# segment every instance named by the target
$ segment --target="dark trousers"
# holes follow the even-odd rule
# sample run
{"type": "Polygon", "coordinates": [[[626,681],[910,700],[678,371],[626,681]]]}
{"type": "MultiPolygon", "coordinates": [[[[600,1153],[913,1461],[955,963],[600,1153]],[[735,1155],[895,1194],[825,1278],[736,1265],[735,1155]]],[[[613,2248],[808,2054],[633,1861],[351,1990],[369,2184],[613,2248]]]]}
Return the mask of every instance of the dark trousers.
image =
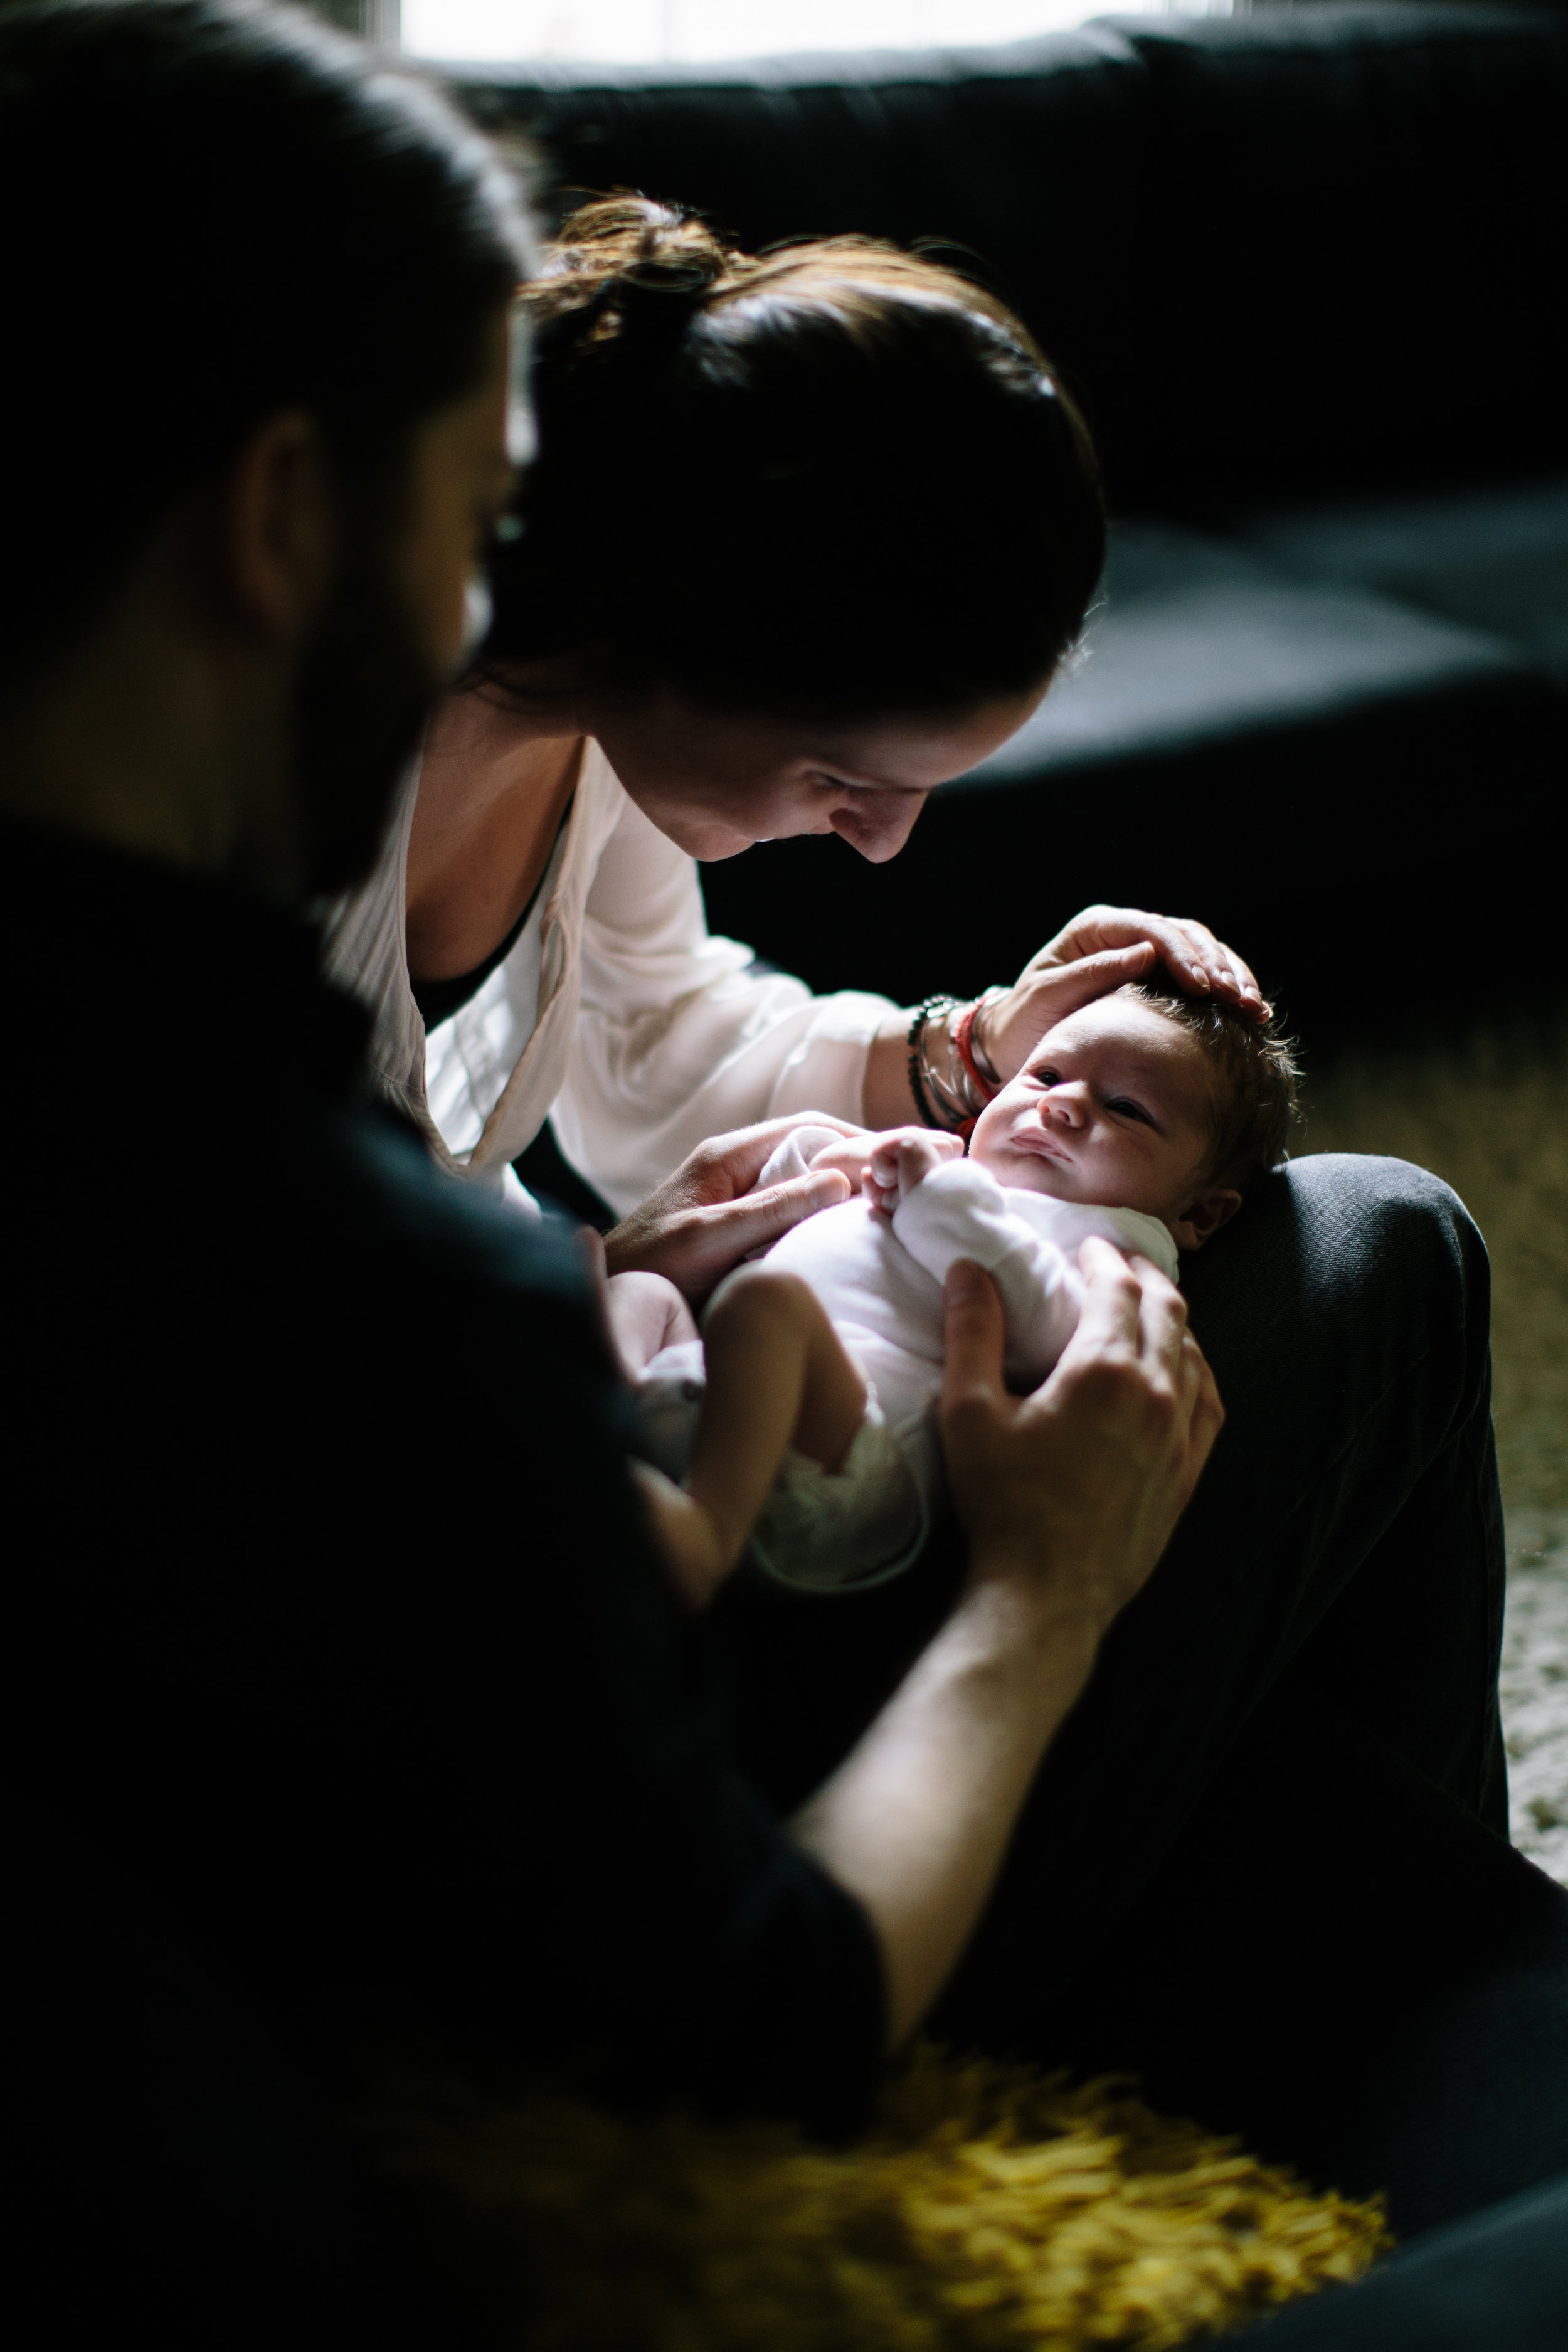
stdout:
{"type": "MultiPolygon", "coordinates": [[[[985,1919],[931,2021],[939,2037],[1094,2071],[1133,2067],[1152,2095],[1351,2189],[1384,2189],[1402,2234],[1467,2213],[1568,2168],[1564,1895],[1506,1846],[1506,1786],[1495,1689],[1503,1594],[1503,1538],[1489,1410],[1488,1266],[1479,1234],[1447,1187],[1399,1161],[1323,1155],[1272,1178],[1184,1275],[1194,1328],[1213,1363],[1228,1417],[1201,1487],[1153,1580],[1110,1633],[1089,1689],[1044,1763],[985,1919]]],[[[904,1580],[858,1599],[782,1598],[739,1582],[722,1607],[735,1672],[737,1735],[751,1767],[782,1804],[797,1801],[845,1751],[950,1606],[963,1559],[950,1541],[904,1580]]]]}

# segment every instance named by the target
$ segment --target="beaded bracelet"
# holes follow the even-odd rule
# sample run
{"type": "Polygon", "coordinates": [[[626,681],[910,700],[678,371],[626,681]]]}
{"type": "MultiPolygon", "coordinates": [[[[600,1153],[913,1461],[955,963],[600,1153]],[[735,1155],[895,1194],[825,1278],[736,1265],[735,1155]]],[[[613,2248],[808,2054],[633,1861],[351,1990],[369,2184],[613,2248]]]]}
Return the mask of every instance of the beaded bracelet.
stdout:
{"type": "Polygon", "coordinates": [[[951,1131],[948,1122],[938,1116],[927,1089],[928,1079],[934,1090],[941,1091],[924,1051],[925,1030],[933,1014],[956,1011],[960,1001],[951,995],[940,993],[926,997],[915,1009],[906,1035],[909,1047],[908,1072],[910,1093],[925,1127],[951,1131]]]}
{"type": "Polygon", "coordinates": [[[998,986],[966,1006],[949,994],[931,995],[917,1006],[908,1032],[910,1090],[925,1125],[968,1138],[979,1116],[1003,1084],[973,1035],[976,1015],[984,1006],[1008,993],[998,986]],[[930,1022],[940,1015],[947,1018],[947,1071],[939,1072],[927,1048],[926,1036],[930,1022]]]}

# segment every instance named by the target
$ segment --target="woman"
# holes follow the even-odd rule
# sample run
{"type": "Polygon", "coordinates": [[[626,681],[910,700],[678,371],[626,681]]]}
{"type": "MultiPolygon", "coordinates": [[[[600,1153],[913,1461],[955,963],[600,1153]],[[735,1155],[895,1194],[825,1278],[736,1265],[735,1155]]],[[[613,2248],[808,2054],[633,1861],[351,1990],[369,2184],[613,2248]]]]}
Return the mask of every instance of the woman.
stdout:
{"type": "MultiPolygon", "coordinates": [[[[1024,331],[984,296],[922,261],[847,242],[748,260],[659,207],[625,199],[580,214],[531,289],[542,457],[493,566],[494,621],[472,680],[441,712],[374,882],[336,920],[331,960],[374,1007],[376,1072],[450,1167],[499,1188],[549,1115],[570,1160],[626,1220],[608,1239],[612,1265],[655,1265],[699,1298],[743,1252],[843,1192],[833,1170],[744,1201],[785,1114],[826,1110],[850,1126],[959,1120],[987,1067],[1005,1078],[1061,1012],[1163,960],[1181,982],[1262,1010],[1251,973],[1199,925],[1093,909],[980,1006],[972,1028],[978,1080],[955,1052],[956,1006],[900,1010],[856,992],[818,999],[706,932],[694,864],[779,835],[837,831],[873,861],[897,854],[932,785],[973,765],[1033,709],[1077,635],[1102,557],[1101,509],[1083,428],[1024,331]]],[[[1350,2031],[1328,2053],[1300,2034],[1253,2033],[1246,2084],[1226,2075],[1239,1995],[1223,1967],[1208,1974],[1222,2021],[1190,2083],[1184,2023],[1158,2005],[1163,1971],[1127,1961],[1131,1920],[1159,1945],[1194,1885],[1278,1983],[1310,1953],[1311,2013],[1329,2017],[1383,1974],[1416,1999],[1453,1922],[1427,1911],[1416,1950],[1362,1849],[1280,1887],[1257,1869],[1258,1784],[1276,1791],[1272,1832],[1289,1855],[1318,1834],[1321,1788],[1337,1783],[1352,1819],[1401,1818],[1419,1850],[1435,1806],[1460,1858],[1436,1876],[1444,1897],[1481,1884],[1505,1817],[1495,1693],[1502,1549],[1488,1403],[1486,1261],[1473,1227],[1445,1187],[1394,1163],[1312,1160],[1279,1176],[1189,1276],[1190,1311],[1230,1414],[1217,1455],[1152,1581],[1109,1633],[1089,1686],[1039,1770],[987,1914],[935,2013],[945,2033],[1099,2063],[1131,2059],[1210,2119],[1270,2133],[1313,2090],[1342,2135],[1319,2148],[1332,2177],[1372,2186],[1350,2031]],[[1089,1986],[1122,1966],[1113,2013],[1099,2021],[1089,1986]],[[1354,1917],[1363,1949],[1353,1981],[1335,1975],[1354,1917]]],[[[747,1684],[751,1766],[777,1804],[793,1807],[828,1780],[952,1606],[955,1565],[940,1558],[834,1621],[776,1603],[760,1626],[738,1587],[727,1612],[747,1684]]],[[[1115,1487],[1114,1447],[1094,1478],[1115,1487]]]]}
{"type": "MultiPolygon", "coordinates": [[[[376,1072],[451,1167],[515,1191],[510,1167],[550,1116],[567,1157],[621,1214],[635,1209],[705,1138],[784,1112],[814,1108],[879,1129],[920,1117],[910,1078],[911,1014],[867,993],[817,998],[707,932],[693,859],[732,856],[760,838],[835,831],[875,863],[898,854],[931,786],[973,766],[1023,723],[1076,638],[1103,558],[1103,524],[1092,455],[1079,420],[1021,327],[962,280],[913,257],[842,240],[756,262],[727,252],[698,224],[628,199],[578,214],[530,297],[540,341],[535,391],[544,450],[493,565],[494,618],[477,672],[438,717],[374,883],[338,919],[331,961],[376,1008],[376,1072]]],[[[1201,928],[1098,912],[1054,940],[1015,987],[982,1008],[974,1043],[1007,1076],[1059,1012],[1165,956],[1181,982],[1260,1003],[1251,974],[1201,928]]],[[[950,1013],[939,1011],[919,1029],[927,1085],[954,1083],[950,1013]]]]}

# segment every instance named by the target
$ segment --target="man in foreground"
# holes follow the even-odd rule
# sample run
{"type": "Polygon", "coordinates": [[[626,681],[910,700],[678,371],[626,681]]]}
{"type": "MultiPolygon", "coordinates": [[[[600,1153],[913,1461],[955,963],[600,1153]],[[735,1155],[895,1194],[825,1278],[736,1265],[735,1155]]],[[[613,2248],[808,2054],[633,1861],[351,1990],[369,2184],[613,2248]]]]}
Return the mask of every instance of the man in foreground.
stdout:
{"type": "MultiPolygon", "coordinates": [[[[952,1619],[835,1779],[786,1829],[728,1767],[691,1637],[662,1580],[622,1458],[614,1375],[570,1244],[465,1198],[361,1092],[363,1023],[321,983],[308,906],[363,871],[431,695],[460,653],[467,579],[511,484],[509,296],[527,260],[527,228],[490,152],[433,97],[301,22],[209,0],[68,0],[0,21],[0,195],[30,234],[7,245],[8,316],[30,365],[5,378],[12,513],[0,653],[0,760],[11,995],[32,1067],[6,1099],[13,1526],[29,1530],[14,1631],[18,1871],[31,1891],[35,2173],[51,2225],[112,2254],[55,2264],[72,2295],[154,2294],[163,2326],[204,2338],[253,2225],[287,2242],[305,2192],[251,2163],[284,2062],[258,2059],[230,2131],[206,2076],[237,2082],[230,2004],[328,2075],[370,2042],[572,2072],[610,2092],[849,2125],[963,1948],[1043,1748],[1084,1685],[1102,1630],[1152,1568],[1212,1442],[1219,1411],[1173,1288],[1109,1262],[1086,1309],[1081,1347],[1045,1406],[1005,1398],[994,1297],[955,1284],[953,1464],[973,1499],[971,1580],[952,1619]],[[516,1463],[514,1478],[452,1496],[420,1475],[430,1458],[516,1463]],[[107,2099],[136,2156],[97,2175],[93,2110],[107,2099]]],[[[244,2325],[272,2326],[288,2263],[258,2267],[244,2325]]],[[[315,2277],[353,2231],[335,2221],[310,2240],[315,2277]]]]}

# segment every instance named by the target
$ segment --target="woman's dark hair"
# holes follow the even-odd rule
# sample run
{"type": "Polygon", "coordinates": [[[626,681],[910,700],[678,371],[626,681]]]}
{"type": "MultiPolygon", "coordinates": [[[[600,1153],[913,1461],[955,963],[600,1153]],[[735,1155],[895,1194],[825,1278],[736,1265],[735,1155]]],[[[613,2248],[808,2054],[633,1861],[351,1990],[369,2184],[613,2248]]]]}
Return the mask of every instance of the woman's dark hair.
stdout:
{"type": "Polygon", "coordinates": [[[5,563],[0,571],[0,678],[17,678],[88,622],[184,492],[219,471],[268,415],[299,404],[318,418],[343,475],[396,496],[413,426],[479,381],[487,326],[535,257],[515,186],[490,147],[434,90],[302,16],[237,0],[28,0],[0,11],[0,290],[8,355],[0,378],[0,450],[6,475],[5,563]]]}
{"type": "Polygon", "coordinates": [[[568,220],[523,300],[534,322],[540,457],[519,496],[515,533],[493,559],[494,622],[479,670],[504,687],[512,665],[563,652],[584,656],[605,683],[635,693],[665,687],[705,707],[838,718],[971,707],[1041,686],[1076,639],[1101,567],[1105,528],[1093,453],[1084,424],[1028,333],[993,297],[925,258],[868,240],[835,237],[751,257],[728,248],[700,220],[637,196],[592,202],[568,220]]]}

